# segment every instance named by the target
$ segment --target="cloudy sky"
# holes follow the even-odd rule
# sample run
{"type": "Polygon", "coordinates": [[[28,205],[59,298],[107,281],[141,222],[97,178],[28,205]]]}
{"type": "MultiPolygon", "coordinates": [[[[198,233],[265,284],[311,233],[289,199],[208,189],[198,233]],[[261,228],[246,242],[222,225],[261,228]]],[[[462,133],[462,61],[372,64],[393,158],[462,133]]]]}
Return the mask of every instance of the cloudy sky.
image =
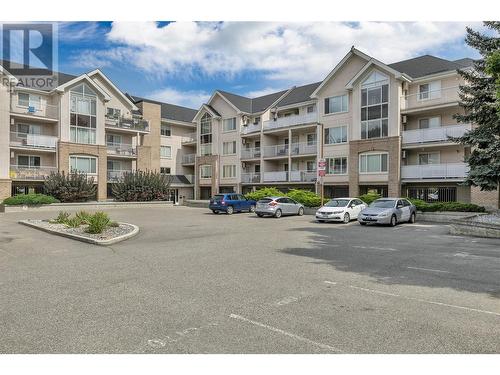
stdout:
{"type": "Polygon", "coordinates": [[[336,22],[329,23],[211,22],[207,23],[183,22],[79,22],[59,24],[59,71],[76,74],[99,68],[124,91],[137,95],[195,108],[208,99],[215,88],[253,97],[297,85],[322,80],[353,45],[364,52],[385,62],[390,63],[424,54],[431,54],[448,59],[456,59],[464,57],[479,57],[464,42],[465,28],[468,24],[478,30],[482,27],[479,23],[408,22],[352,22],[348,23],[336,22]]]}

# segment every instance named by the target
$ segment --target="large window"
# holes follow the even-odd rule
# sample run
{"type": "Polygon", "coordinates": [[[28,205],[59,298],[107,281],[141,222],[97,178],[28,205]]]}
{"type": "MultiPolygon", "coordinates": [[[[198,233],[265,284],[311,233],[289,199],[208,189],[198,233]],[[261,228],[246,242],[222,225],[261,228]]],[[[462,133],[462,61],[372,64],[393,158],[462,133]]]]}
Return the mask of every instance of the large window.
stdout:
{"type": "Polygon", "coordinates": [[[324,139],[325,144],[331,144],[346,143],[347,141],[347,126],[338,126],[340,127],[325,128],[324,132],[325,140],[324,139]]]}
{"type": "Polygon", "coordinates": [[[422,129],[433,128],[440,127],[441,125],[441,118],[438,116],[434,117],[426,118],[419,119],[419,128],[422,129]]]}
{"type": "Polygon", "coordinates": [[[212,176],[212,166],[210,165],[201,165],[200,168],[200,177],[203,178],[211,178],[212,176]]]}
{"type": "Polygon", "coordinates": [[[162,123],[161,126],[161,136],[171,137],[171,126],[168,124],[162,123]]]}
{"type": "Polygon", "coordinates": [[[119,119],[121,116],[121,110],[116,108],[111,108],[109,107],[107,108],[106,117],[113,119],[119,119]]]}
{"type": "Polygon", "coordinates": [[[203,145],[199,148],[202,155],[211,155],[211,146],[202,146],[205,144],[212,144],[212,120],[211,116],[207,113],[205,113],[202,118],[200,124],[200,143],[203,145]]]}
{"type": "Polygon", "coordinates": [[[38,95],[29,94],[25,93],[18,93],[18,104],[19,106],[28,107],[33,107],[36,109],[40,109],[41,105],[41,97],[38,95]]]}
{"type": "Polygon", "coordinates": [[[224,119],[223,122],[223,131],[226,132],[232,131],[236,130],[236,118],[231,118],[227,119],[224,119]]]}
{"type": "Polygon", "coordinates": [[[335,157],[331,158],[327,158],[327,167],[326,174],[332,174],[336,175],[347,174],[347,157],[335,157]]]}
{"type": "Polygon", "coordinates": [[[430,153],[421,153],[417,156],[419,156],[419,165],[438,164],[440,163],[440,153],[438,152],[432,152],[430,153]]]}
{"type": "Polygon", "coordinates": [[[170,175],[171,173],[171,168],[169,167],[160,167],[160,172],[161,174],[165,174],[170,175]]]}
{"type": "Polygon", "coordinates": [[[27,167],[40,167],[40,158],[39,156],[27,155],[18,155],[17,158],[17,162],[18,166],[27,167]]]}
{"type": "Polygon", "coordinates": [[[97,98],[95,93],[85,84],[81,84],[70,90],[70,140],[75,143],[96,144],[96,106],[97,98]]]}
{"type": "Polygon", "coordinates": [[[223,168],[223,178],[232,178],[236,177],[236,165],[224,165],[223,168]]]}
{"type": "Polygon", "coordinates": [[[337,113],[348,112],[348,95],[346,94],[344,95],[337,96],[326,98],[325,99],[325,114],[332,114],[337,113]]]}
{"type": "MultiPolygon", "coordinates": [[[[41,134],[41,125],[25,124],[18,123],[17,125],[17,129],[18,133],[25,134],[41,134]]],[[[20,136],[20,134],[17,135],[20,136]]]]}
{"type": "Polygon", "coordinates": [[[160,151],[160,157],[163,158],[171,158],[171,146],[161,146],[160,151]]]}
{"type": "Polygon", "coordinates": [[[378,153],[376,154],[364,154],[360,155],[359,160],[359,167],[360,173],[380,173],[388,171],[388,153],[378,153]]]}
{"type": "Polygon", "coordinates": [[[223,142],[223,155],[232,155],[236,154],[236,141],[232,141],[228,142],[223,142]]]}
{"type": "Polygon", "coordinates": [[[81,156],[70,156],[70,165],[71,171],[76,171],[82,173],[93,174],[97,174],[97,160],[95,157],[81,156]]]}
{"type": "Polygon", "coordinates": [[[389,101],[388,97],[389,85],[389,78],[375,71],[363,83],[361,93],[361,138],[365,139],[385,137],[388,135],[388,105],[389,101]]]}

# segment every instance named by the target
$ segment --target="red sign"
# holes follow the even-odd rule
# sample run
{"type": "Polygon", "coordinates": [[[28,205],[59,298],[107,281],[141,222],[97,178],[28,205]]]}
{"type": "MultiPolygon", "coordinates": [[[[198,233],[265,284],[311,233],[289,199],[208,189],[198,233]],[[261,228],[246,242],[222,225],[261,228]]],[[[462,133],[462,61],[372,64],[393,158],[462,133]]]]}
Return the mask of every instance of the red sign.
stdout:
{"type": "Polygon", "coordinates": [[[326,173],[327,172],[323,169],[324,170],[318,170],[318,176],[320,177],[324,177],[326,173]]]}

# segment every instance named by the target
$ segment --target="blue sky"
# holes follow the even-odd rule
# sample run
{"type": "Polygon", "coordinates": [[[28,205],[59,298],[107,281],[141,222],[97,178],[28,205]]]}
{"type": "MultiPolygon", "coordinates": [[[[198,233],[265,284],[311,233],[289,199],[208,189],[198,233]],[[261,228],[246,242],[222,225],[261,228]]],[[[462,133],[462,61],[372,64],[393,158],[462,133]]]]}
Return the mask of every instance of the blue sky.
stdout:
{"type": "Polygon", "coordinates": [[[243,95],[256,96],[289,87],[321,80],[348,51],[352,45],[376,58],[389,63],[429,53],[446,59],[456,59],[464,57],[478,57],[475,51],[464,45],[465,25],[481,28],[479,23],[425,22],[350,22],[314,23],[278,22],[173,22],[77,22],[59,24],[59,71],[76,74],[99,68],[123,91],[137,95],[196,108],[211,95],[214,89],[222,89],[243,95]]]}

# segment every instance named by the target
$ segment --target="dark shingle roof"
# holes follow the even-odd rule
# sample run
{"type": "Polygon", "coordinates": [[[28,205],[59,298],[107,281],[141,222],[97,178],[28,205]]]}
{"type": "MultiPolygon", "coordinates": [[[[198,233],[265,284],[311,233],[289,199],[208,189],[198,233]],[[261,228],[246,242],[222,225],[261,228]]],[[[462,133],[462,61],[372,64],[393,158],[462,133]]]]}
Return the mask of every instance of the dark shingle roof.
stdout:
{"type": "Polygon", "coordinates": [[[243,112],[250,113],[257,113],[261,112],[265,110],[280,98],[287,90],[280,91],[266,95],[254,98],[249,98],[235,94],[220,90],[217,90],[238,109],[243,112]]]}
{"type": "Polygon", "coordinates": [[[390,64],[388,66],[402,73],[406,73],[413,78],[417,78],[433,74],[465,68],[463,67],[464,62],[459,63],[456,61],[462,61],[468,59],[463,59],[455,61],[451,61],[433,56],[429,55],[422,56],[402,61],[390,64]]]}
{"type": "Polygon", "coordinates": [[[461,58],[463,59],[454,60],[453,62],[460,65],[464,68],[468,67],[472,67],[475,61],[471,58],[461,58]]]}
{"type": "Polygon", "coordinates": [[[322,82],[315,82],[317,83],[308,84],[303,86],[295,87],[282,99],[277,103],[277,107],[281,107],[298,103],[305,102],[311,99],[311,95],[322,82]]]}
{"type": "Polygon", "coordinates": [[[142,101],[157,104],[161,106],[161,114],[162,118],[176,121],[191,122],[194,118],[197,112],[197,110],[189,108],[171,104],[157,101],[140,97],[127,94],[127,95],[135,104],[142,101]]]}
{"type": "Polygon", "coordinates": [[[191,184],[187,178],[186,179],[185,175],[171,175],[170,183],[173,184],[186,184],[191,185],[191,184]]]}

